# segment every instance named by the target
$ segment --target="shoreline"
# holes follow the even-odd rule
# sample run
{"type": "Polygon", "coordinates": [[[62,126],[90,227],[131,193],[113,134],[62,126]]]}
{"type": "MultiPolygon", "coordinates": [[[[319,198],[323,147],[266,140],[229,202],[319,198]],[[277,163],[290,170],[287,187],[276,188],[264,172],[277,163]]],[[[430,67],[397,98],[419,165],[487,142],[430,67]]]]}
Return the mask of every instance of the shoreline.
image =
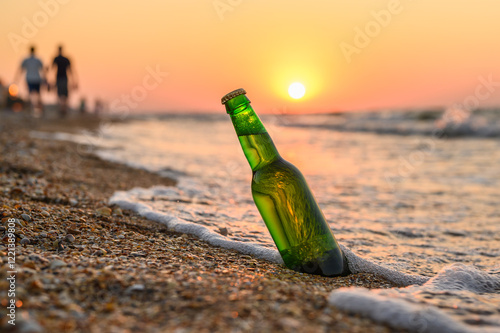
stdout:
{"type": "MultiPolygon", "coordinates": [[[[371,288],[397,287],[388,281],[370,274],[355,274],[345,277],[329,278],[297,273],[282,266],[233,251],[212,246],[194,237],[169,231],[163,224],[150,221],[132,212],[107,205],[113,192],[139,187],[147,188],[156,185],[175,186],[175,181],[158,175],[101,159],[72,142],[32,139],[29,131],[74,132],[84,130],[97,131],[101,120],[90,116],[77,116],[62,120],[33,119],[1,111],[0,138],[2,153],[0,164],[0,213],[4,229],[10,218],[16,218],[16,256],[17,280],[16,299],[24,302],[16,313],[16,331],[31,328],[33,332],[173,331],[179,329],[202,331],[283,331],[298,330],[308,332],[326,331],[347,332],[392,332],[391,328],[337,310],[326,303],[332,289],[351,286],[371,288]]],[[[8,288],[6,280],[7,244],[5,236],[0,244],[1,270],[1,289],[8,288]]],[[[7,321],[3,292],[0,327],[12,330],[7,321]]]]}

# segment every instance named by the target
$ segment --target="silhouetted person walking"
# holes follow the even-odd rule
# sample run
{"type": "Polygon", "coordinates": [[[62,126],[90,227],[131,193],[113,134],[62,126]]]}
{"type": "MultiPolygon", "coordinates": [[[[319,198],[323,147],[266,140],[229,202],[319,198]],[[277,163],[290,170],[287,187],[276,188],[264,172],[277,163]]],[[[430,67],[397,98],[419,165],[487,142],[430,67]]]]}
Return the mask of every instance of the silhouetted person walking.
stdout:
{"type": "Polygon", "coordinates": [[[52,66],[57,68],[56,81],[57,92],[59,100],[59,109],[61,117],[66,116],[68,109],[68,98],[69,94],[68,81],[68,73],[71,77],[72,81],[72,87],[76,89],[77,85],[76,83],[75,76],[72,70],[70,60],[62,55],[62,46],[59,46],[59,51],[58,56],[56,56],[53,62],[52,66]]]}
{"type": "Polygon", "coordinates": [[[32,108],[33,113],[35,117],[41,116],[43,112],[43,107],[41,99],[40,90],[41,85],[43,81],[43,65],[41,60],[35,56],[35,48],[33,45],[30,49],[30,56],[23,60],[20,67],[16,73],[14,81],[15,83],[24,70],[26,73],[26,80],[28,88],[29,93],[29,97],[32,108]]]}

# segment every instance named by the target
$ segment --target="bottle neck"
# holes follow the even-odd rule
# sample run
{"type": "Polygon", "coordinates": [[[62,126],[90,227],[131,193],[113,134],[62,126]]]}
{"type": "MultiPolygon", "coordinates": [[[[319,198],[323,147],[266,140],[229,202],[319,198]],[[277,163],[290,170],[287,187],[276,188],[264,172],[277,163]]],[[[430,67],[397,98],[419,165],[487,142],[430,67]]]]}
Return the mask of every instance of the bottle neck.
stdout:
{"type": "Polygon", "coordinates": [[[255,171],[270,163],[280,158],[280,156],[273,142],[258,116],[250,105],[250,102],[246,96],[241,95],[232,99],[226,103],[226,112],[230,115],[232,122],[245,155],[253,171],[255,171]]]}

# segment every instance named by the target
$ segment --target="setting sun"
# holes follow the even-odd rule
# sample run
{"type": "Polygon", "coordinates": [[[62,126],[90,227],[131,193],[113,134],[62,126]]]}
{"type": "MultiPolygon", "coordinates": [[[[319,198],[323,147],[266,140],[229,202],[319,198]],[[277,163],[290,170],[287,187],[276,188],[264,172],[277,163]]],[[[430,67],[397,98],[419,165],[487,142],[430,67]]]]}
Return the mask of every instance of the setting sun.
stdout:
{"type": "Polygon", "coordinates": [[[288,89],[289,96],[295,99],[299,99],[303,97],[305,94],[305,89],[304,85],[298,82],[295,82],[291,84],[288,89]]]}

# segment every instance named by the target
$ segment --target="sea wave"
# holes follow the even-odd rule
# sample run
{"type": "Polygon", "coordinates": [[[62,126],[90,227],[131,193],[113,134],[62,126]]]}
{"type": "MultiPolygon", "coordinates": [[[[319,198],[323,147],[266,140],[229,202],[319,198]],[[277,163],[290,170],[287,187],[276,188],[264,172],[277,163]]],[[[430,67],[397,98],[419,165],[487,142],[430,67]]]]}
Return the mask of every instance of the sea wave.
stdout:
{"type": "Polygon", "coordinates": [[[368,317],[377,322],[383,323],[397,329],[404,329],[411,332],[470,333],[487,333],[500,332],[500,319],[495,313],[498,309],[494,302],[490,302],[492,298],[497,298],[500,290],[500,275],[481,271],[472,266],[460,264],[454,264],[444,268],[435,276],[420,286],[413,285],[405,288],[384,290],[380,289],[372,290],[357,287],[341,288],[332,292],[329,297],[329,303],[342,310],[368,317]],[[429,304],[431,297],[435,306],[429,304]],[[474,302],[474,310],[469,306],[474,302]],[[447,313],[442,309],[448,309],[447,313]]]}
{"type": "Polygon", "coordinates": [[[333,115],[293,116],[286,116],[281,124],[285,126],[300,127],[314,127],[338,131],[361,132],[368,132],[380,134],[405,135],[419,135],[441,137],[476,137],[483,138],[500,137],[500,110],[479,110],[474,112],[453,108],[443,110],[419,111],[398,111],[345,113],[333,115]]]}

